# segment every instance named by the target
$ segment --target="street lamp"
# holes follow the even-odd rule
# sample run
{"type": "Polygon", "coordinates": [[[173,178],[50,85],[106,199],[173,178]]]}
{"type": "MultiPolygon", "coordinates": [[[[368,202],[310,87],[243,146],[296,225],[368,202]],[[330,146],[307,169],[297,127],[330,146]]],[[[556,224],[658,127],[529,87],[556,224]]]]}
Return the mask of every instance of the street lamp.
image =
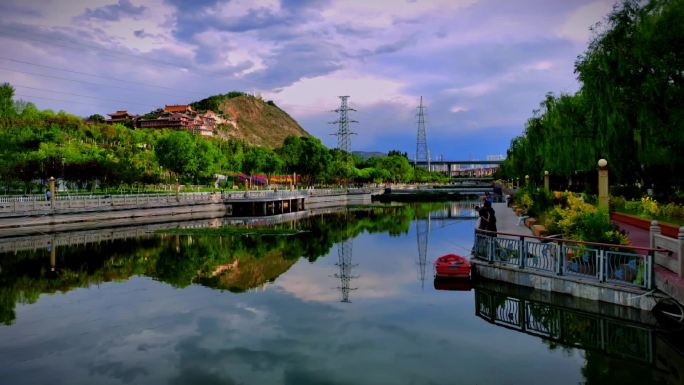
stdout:
{"type": "Polygon", "coordinates": [[[603,207],[608,208],[609,204],[609,189],[608,170],[607,166],[608,164],[607,160],[602,158],[598,162],[598,203],[599,207],[603,207]]]}

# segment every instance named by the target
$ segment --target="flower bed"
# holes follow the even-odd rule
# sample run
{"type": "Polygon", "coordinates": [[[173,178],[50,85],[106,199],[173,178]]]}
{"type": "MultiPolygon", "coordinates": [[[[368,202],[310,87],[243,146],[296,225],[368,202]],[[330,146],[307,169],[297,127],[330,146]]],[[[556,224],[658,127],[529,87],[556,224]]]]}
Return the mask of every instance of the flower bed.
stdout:
{"type": "MultiPolygon", "coordinates": [[[[649,230],[650,228],[651,219],[642,218],[637,216],[618,212],[611,212],[611,219],[615,221],[623,223],[637,227],[642,229],[649,230]]],[[[662,234],[670,237],[677,238],[679,230],[679,225],[659,221],[659,226],[660,224],[662,234]]]]}

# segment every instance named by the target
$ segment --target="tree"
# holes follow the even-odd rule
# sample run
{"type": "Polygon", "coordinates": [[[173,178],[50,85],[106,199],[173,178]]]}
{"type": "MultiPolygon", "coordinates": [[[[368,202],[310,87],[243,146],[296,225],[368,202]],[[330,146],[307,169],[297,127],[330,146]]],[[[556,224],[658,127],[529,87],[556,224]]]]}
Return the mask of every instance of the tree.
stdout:
{"type": "Polygon", "coordinates": [[[180,179],[193,179],[198,169],[198,162],[196,154],[196,147],[194,139],[191,134],[184,131],[174,131],[160,139],[157,143],[155,149],[155,154],[160,165],[175,173],[180,179]]]}
{"type": "Polygon", "coordinates": [[[106,121],[105,117],[99,114],[94,114],[85,119],[87,120],[85,121],[92,123],[103,123],[106,121]]]}
{"type": "Polygon", "coordinates": [[[8,83],[3,83],[0,87],[0,120],[4,121],[7,119],[14,117],[15,114],[13,98],[14,94],[14,88],[8,83]]]}

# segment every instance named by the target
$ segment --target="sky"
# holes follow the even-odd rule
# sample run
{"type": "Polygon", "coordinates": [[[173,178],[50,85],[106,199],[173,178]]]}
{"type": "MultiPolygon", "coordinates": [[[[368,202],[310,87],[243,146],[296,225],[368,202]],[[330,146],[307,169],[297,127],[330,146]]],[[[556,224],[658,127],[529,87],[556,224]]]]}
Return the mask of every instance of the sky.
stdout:
{"type": "Polygon", "coordinates": [[[614,5],[614,0],[348,0],[344,1],[306,0],[88,0],[1,0],[0,5],[0,82],[9,82],[15,87],[16,98],[34,102],[37,106],[86,116],[126,109],[133,113],[144,113],[167,104],[185,104],[214,94],[240,90],[272,100],[296,119],[310,133],[332,148],[336,143],[334,124],[340,95],[348,95],[353,123],[352,151],[387,151],[395,149],[416,156],[417,109],[421,96],[426,107],[427,140],[432,159],[484,159],[487,155],[505,154],[511,139],[523,132],[525,124],[547,93],[574,93],[579,88],[573,64],[586,49],[593,35],[590,28],[605,18],[614,5]]]}

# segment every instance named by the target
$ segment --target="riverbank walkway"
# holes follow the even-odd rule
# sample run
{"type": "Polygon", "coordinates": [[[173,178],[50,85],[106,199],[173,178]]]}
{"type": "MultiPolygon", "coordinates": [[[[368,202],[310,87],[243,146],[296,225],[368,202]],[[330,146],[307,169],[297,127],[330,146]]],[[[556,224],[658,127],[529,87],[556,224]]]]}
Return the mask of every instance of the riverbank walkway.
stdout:
{"type": "Polygon", "coordinates": [[[497,221],[497,228],[498,232],[523,235],[524,236],[532,236],[533,234],[531,230],[523,224],[519,224],[519,216],[517,216],[512,208],[508,207],[506,203],[493,203],[492,206],[494,208],[497,221]]]}
{"type": "MultiPolygon", "coordinates": [[[[675,273],[657,264],[654,267],[655,281],[656,287],[677,300],[680,304],[684,304],[684,277],[680,277],[675,273]]],[[[632,245],[639,247],[650,247],[650,231],[619,221],[613,220],[613,223],[618,226],[621,230],[625,231],[632,245]]]]}
{"type": "Polygon", "coordinates": [[[531,230],[520,223],[519,218],[514,211],[503,203],[493,205],[497,218],[497,232],[476,231],[472,262],[476,276],[486,279],[511,283],[520,286],[525,286],[544,291],[564,293],[577,297],[616,304],[650,311],[655,304],[655,299],[646,294],[654,288],[654,250],[649,248],[640,248],[632,246],[619,246],[588,242],[582,242],[554,237],[542,237],[534,236],[531,230]]]}

